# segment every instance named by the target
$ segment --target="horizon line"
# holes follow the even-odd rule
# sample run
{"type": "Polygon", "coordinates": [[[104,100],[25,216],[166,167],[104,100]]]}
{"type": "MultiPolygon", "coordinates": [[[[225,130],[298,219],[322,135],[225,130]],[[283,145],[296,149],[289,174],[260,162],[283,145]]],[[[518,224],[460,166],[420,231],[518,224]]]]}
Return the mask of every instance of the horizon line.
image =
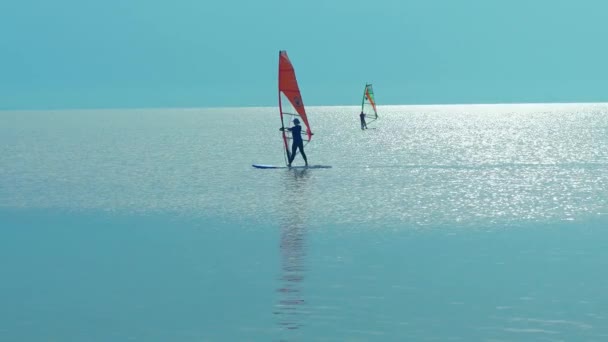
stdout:
{"type": "MultiPolygon", "coordinates": [[[[0,108],[0,112],[16,112],[21,111],[25,112],[46,111],[85,111],[108,110],[167,110],[174,109],[189,110],[212,109],[249,108],[278,108],[278,105],[241,105],[239,106],[180,106],[168,107],[164,106],[138,107],[114,107],[110,106],[106,107],[67,107],[63,108],[59,107],[39,108],[0,108]]],[[[447,107],[452,106],[480,106],[535,105],[559,105],[608,104],[608,102],[598,101],[587,101],[585,102],[507,102],[453,103],[435,103],[405,104],[377,104],[378,107],[402,106],[417,107],[443,106],[447,107]]],[[[306,105],[307,108],[318,107],[360,107],[360,105],[346,104],[336,104],[334,105],[306,105]]]]}

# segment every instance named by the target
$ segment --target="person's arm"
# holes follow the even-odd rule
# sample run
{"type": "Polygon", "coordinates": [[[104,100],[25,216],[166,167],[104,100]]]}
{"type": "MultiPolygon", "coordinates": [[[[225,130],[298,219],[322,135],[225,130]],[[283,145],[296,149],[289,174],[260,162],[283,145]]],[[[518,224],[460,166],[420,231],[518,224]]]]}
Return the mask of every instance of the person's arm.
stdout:
{"type": "MultiPolygon", "coordinates": [[[[278,130],[283,131],[286,129],[282,127],[278,130]]],[[[293,131],[291,130],[293,129],[288,127],[287,130],[289,131],[293,131]]]]}

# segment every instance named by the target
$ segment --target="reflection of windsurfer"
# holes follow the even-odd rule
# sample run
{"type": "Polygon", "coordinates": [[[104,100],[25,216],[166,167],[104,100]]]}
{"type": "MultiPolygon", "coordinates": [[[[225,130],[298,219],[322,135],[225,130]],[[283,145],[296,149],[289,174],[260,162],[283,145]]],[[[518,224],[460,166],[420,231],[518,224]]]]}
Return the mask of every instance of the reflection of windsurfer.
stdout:
{"type": "Polygon", "coordinates": [[[367,127],[365,119],[366,114],[363,113],[363,110],[360,114],[361,127],[362,131],[363,129],[367,129],[367,127]]]}
{"type": "MultiPolygon", "coordinates": [[[[300,121],[296,117],[292,122],[296,125],[290,128],[286,129],[292,132],[292,150],[289,156],[288,166],[291,167],[292,162],[295,157],[298,148],[305,162],[305,165],[308,166],[307,158],[304,152],[304,147],[302,138],[301,134],[302,128],[300,125],[300,121]]],[[[279,130],[284,131],[283,127],[279,130]]]]}

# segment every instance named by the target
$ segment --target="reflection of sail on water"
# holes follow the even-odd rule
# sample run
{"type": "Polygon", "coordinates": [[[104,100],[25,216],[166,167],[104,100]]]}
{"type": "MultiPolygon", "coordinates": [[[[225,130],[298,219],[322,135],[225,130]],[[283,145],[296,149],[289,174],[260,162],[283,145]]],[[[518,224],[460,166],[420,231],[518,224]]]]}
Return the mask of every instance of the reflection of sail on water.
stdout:
{"type": "Polygon", "coordinates": [[[282,274],[280,278],[281,286],[278,290],[281,294],[277,309],[277,314],[281,315],[279,321],[279,325],[287,329],[298,329],[300,325],[298,315],[302,314],[301,310],[305,302],[302,295],[301,283],[304,279],[304,274],[305,240],[305,233],[303,227],[295,225],[296,226],[287,226],[282,228],[280,245],[282,265],[282,274]]]}
{"type": "MultiPolygon", "coordinates": [[[[277,290],[278,298],[274,313],[277,315],[279,328],[286,330],[295,330],[300,328],[305,310],[306,301],[304,299],[302,286],[305,278],[306,239],[305,212],[305,200],[294,204],[292,209],[283,220],[281,227],[280,240],[281,272],[279,279],[280,285],[277,290]]],[[[308,177],[307,170],[295,170],[289,173],[286,181],[288,189],[285,193],[288,197],[306,190],[303,186],[308,177]]]]}

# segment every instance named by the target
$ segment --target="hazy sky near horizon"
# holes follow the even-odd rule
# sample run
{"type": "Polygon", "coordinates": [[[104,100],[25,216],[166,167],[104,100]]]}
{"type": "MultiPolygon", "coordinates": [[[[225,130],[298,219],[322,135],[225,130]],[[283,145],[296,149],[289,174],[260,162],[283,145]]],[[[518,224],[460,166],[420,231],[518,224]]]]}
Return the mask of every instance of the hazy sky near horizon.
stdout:
{"type": "Polygon", "coordinates": [[[542,102],[608,101],[608,48],[605,43],[608,30],[605,23],[608,2],[601,0],[388,0],[366,1],[353,0],[261,1],[139,0],[23,0],[1,2],[0,10],[0,109],[54,108],[276,106],[278,50],[286,49],[294,65],[306,105],[358,105],[365,82],[373,82],[378,104],[542,102]]]}

